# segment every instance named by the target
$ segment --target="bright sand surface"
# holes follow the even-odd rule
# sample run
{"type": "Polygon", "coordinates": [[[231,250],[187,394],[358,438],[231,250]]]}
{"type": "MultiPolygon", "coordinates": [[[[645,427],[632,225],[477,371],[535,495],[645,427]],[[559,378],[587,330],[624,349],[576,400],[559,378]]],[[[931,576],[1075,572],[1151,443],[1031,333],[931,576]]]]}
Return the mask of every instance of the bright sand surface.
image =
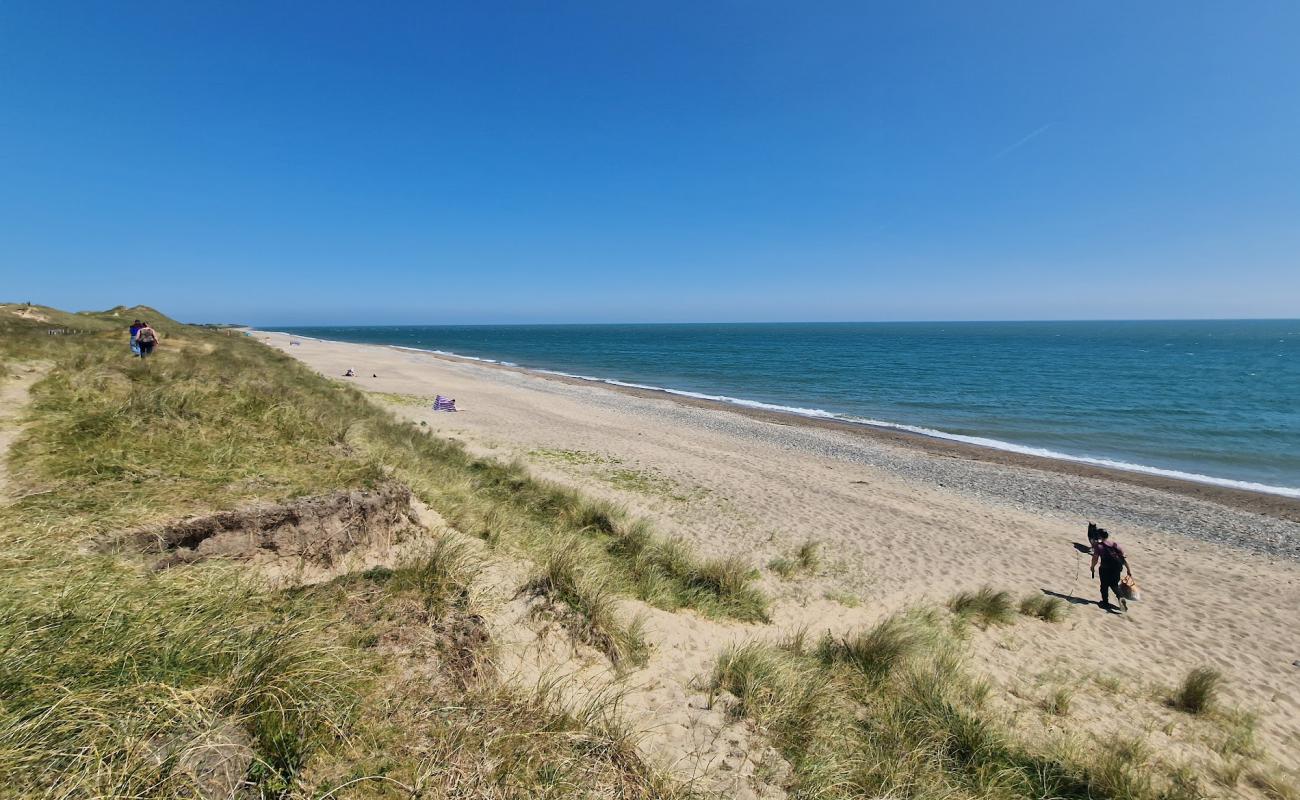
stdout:
{"type": "Polygon", "coordinates": [[[760,568],[811,539],[820,543],[821,567],[785,581],[764,567],[761,587],[774,599],[771,625],[742,625],[659,611],[629,600],[628,611],[645,614],[654,651],[648,666],[624,676],[624,711],[645,735],[642,747],[684,775],[699,776],[739,797],[771,794],[754,762],[765,758],[752,730],[709,708],[702,686],[717,653],[730,642],[779,637],[798,630],[846,632],[913,604],[941,603],[958,590],[988,585],[1024,596],[1047,591],[1078,598],[1064,624],[1028,620],[971,634],[971,663],[999,688],[994,697],[1014,712],[1013,723],[1026,737],[1065,730],[1143,738],[1161,754],[1212,764],[1218,746],[1209,724],[1166,707],[1167,691],[1191,668],[1206,664],[1224,671],[1224,704],[1259,714],[1258,741],[1271,759],[1290,769],[1300,769],[1300,534],[1293,506],[1271,514],[1092,473],[1047,470],[1009,461],[984,461],[948,450],[778,418],[759,418],[711,407],[390,347],[327,342],[258,332],[254,335],[333,378],[355,368],[353,383],[403,415],[486,456],[525,460],[536,474],[618,502],[707,555],[741,555],[760,568]],[[1108,528],[1126,550],[1146,597],[1125,616],[1098,609],[1086,558],[1073,550],[1090,519],[1108,528]],[[1038,712],[1040,701],[1058,685],[1074,688],[1073,709],[1064,721],[1038,712]],[[436,392],[456,399],[460,413],[437,413],[428,408],[436,392]],[[1099,685],[1110,676],[1120,678],[1119,691],[1099,685]]]}

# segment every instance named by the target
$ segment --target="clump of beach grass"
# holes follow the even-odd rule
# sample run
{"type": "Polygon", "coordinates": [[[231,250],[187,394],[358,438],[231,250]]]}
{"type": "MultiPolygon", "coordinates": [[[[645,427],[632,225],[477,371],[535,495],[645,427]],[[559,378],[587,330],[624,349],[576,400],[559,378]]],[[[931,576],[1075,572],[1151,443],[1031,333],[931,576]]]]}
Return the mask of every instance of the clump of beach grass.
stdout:
{"type": "Polygon", "coordinates": [[[1010,594],[1006,591],[996,590],[987,585],[974,591],[962,591],[952,597],[948,602],[949,609],[960,617],[972,619],[983,625],[998,625],[1011,623],[1015,618],[1015,612],[1010,594]]]}
{"type": "Polygon", "coordinates": [[[862,599],[858,596],[852,593],[845,591],[828,591],[823,593],[823,598],[837,603],[848,608],[856,608],[862,605],[862,599]]]}
{"type": "Polygon", "coordinates": [[[820,542],[813,540],[809,540],[802,543],[796,553],[796,558],[800,568],[806,571],[814,571],[820,566],[820,542]]]}
{"type": "Polygon", "coordinates": [[[1215,703],[1218,690],[1222,682],[1222,673],[1216,669],[1208,667],[1198,667],[1189,671],[1180,684],[1176,687],[1169,703],[1175,708],[1190,714],[1201,714],[1211,709],[1215,703]]]}
{"type": "Polygon", "coordinates": [[[888,617],[870,628],[840,637],[825,634],[816,647],[816,656],[824,665],[846,664],[873,682],[881,682],[933,640],[934,631],[915,615],[900,614],[888,617]]]}
{"type": "Polygon", "coordinates": [[[470,587],[481,571],[481,562],[467,544],[449,533],[438,536],[420,552],[416,554],[406,563],[391,571],[390,588],[395,591],[414,591],[419,598],[425,614],[432,619],[442,619],[453,607],[468,608],[470,599],[470,587]]]}
{"type": "Polygon", "coordinates": [[[1065,716],[1069,714],[1073,695],[1070,689],[1063,687],[1057,687],[1048,694],[1043,701],[1042,706],[1046,713],[1057,716],[1065,716]]]}
{"type": "Polygon", "coordinates": [[[1247,783],[1260,791],[1270,800],[1300,800],[1300,775],[1290,774],[1276,766],[1264,766],[1252,770],[1246,774],[1247,783]]]}
{"type": "Polygon", "coordinates": [[[623,621],[616,594],[608,588],[608,581],[588,567],[583,543],[573,540],[565,540],[558,543],[549,554],[540,571],[523,589],[528,592],[565,605],[567,613],[560,613],[560,620],[575,638],[602,651],[615,666],[644,665],[649,655],[649,646],[644,637],[644,623],[639,617],[623,621]]]}
{"type": "Polygon", "coordinates": [[[797,569],[797,564],[793,559],[783,556],[779,556],[768,561],[768,569],[784,579],[788,579],[794,576],[797,569]]]}
{"type": "Polygon", "coordinates": [[[1026,596],[1019,604],[1019,614],[1034,617],[1049,623],[1056,623],[1064,620],[1068,612],[1068,605],[1058,597],[1051,597],[1039,594],[1026,596]]]}
{"type": "Polygon", "coordinates": [[[791,555],[779,556],[769,561],[768,568],[784,579],[791,579],[796,573],[803,572],[808,573],[816,571],[820,565],[820,543],[814,540],[807,540],[791,555]]]}

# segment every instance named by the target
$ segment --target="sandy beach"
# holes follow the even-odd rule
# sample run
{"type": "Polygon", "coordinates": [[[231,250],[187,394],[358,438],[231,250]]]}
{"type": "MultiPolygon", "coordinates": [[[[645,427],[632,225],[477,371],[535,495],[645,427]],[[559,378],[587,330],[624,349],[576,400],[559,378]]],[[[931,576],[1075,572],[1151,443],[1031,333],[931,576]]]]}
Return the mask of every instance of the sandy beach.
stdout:
{"type": "MultiPolygon", "coordinates": [[[[1077,688],[1072,725],[1096,734],[1145,737],[1162,752],[1216,751],[1211,737],[1164,706],[1164,692],[1194,666],[1212,665],[1226,674],[1225,702],[1258,715],[1258,744],[1283,767],[1300,769],[1300,501],[998,453],[889,433],[734,409],[388,347],[324,342],[256,331],[253,335],[333,378],[355,368],[351,382],[402,415],[485,455],[525,461],[535,474],[613,500],[709,555],[741,554],[763,571],[762,587],[774,598],[772,624],[750,627],[646,609],[654,652],[649,666],[632,676],[628,707],[647,731],[647,748],[698,772],[751,769],[725,762],[735,747],[700,742],[701,730],[732,731],[702,708],[697,681],[727,641],[786,634],[800,629],[845,631],[917,603],[941,603],[958,590],[988,585],[1022,596],[1046,592],[1074,599],[1069,620],[1056,626],[1031,621],[972,633],[971,656],[1011,711],[1033,708],[1051,685],[1077,688]],[[1089,520],[1108,528],[1125,548],[1146,597],[1125,616],[1102,611],[1085,556],[1075,553],[1089,520]],[[785,580],[765,566],[811,540],[820,544],[821,567],[785,580]],[[456,398],[460,413],[434,413],[429,407],[436,393],[456,398]]],[[[1054,725],[1037,713],[1015,717],[1027,735],[1054,725]]]]}

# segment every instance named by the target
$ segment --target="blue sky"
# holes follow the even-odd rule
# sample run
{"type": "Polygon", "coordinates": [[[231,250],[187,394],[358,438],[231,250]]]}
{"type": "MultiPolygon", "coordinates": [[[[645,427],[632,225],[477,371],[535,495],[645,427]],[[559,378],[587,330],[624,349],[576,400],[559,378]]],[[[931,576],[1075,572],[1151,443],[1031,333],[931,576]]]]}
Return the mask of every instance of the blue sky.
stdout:
{"type": "Polygon", "coordinates": [[[434,3],[9,2],[0,5],[0,298],[84,309],[144,302],[186,319],[273,323],[999,319],[1300,316],[1300,4],[1294,2],[990,3],[742,2],[434,3]]]}

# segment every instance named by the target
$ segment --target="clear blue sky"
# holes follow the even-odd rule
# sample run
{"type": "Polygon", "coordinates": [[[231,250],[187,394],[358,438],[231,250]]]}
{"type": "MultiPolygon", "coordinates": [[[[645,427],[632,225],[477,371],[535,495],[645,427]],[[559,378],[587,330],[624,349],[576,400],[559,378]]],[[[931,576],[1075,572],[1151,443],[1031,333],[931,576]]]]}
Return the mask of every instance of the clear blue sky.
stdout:
{"type": "Polygon", "coordinates": [[[186,319],[277,323],[752,320],[849,320],[1300,316],[1300,2],[755,2],[469,2],[465,3],[79,2],[8,0],[0,6],[0,298],[87,309],[143,301],[186,319]]]}

